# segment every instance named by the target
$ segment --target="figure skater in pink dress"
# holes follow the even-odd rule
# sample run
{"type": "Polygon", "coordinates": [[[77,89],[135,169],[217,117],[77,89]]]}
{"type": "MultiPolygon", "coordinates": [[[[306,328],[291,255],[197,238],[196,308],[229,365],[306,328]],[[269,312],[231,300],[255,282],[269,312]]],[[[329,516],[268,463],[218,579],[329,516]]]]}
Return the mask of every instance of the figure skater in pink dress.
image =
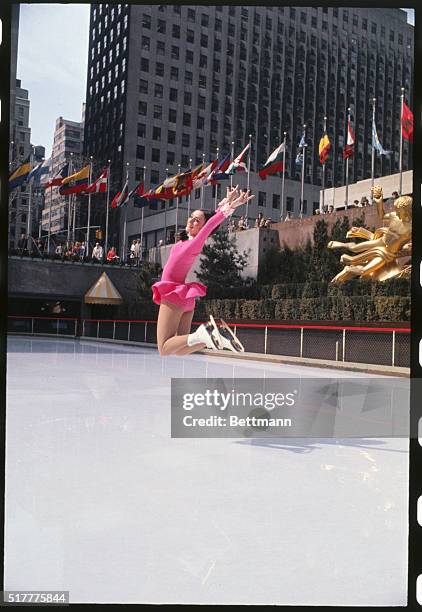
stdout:
{"type": "Polygon", "coordinates": [[[206,240],[217,227],[233,213],[235,209],[254,197],[248,191],[242,192],[236,187],[227,189],[227,195],[219,204],[216,212],[211,214],[201,210],[194,211],[188,219],[186,227],[188,239],[178,241],[172,248],[167,262],[164,267],[161,280],[152,286],[154,302],[160,306],[157,324],[157,342],[160,355],[186,355],[205,348],[217,350],[227,348],[233,351],[244,351],[243,346],[223,320],[222,327],[218,328],[212,316],[208,322],[200,325],[194,333],[190,333],[196,298],[205,296],[207,287],[199,282],[185,283],[186,277],[201,252],[206,240]]]}

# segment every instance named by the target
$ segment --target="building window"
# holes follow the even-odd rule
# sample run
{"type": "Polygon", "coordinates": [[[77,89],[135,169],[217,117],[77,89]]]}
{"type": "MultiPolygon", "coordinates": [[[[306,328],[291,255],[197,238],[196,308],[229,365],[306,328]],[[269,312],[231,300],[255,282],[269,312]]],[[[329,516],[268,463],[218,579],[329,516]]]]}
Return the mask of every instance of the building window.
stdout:
{"type": "Polygon", "coordinates": [[[178,98],[178,93],[177,89],[174,88],[170,88],[169,97],[170,101],[176,102],[178,98]]]}
{"type": "Polygon", "coordinates": [[[157,41],[157,55],[165,55],[165,43],[161,41],[157,41]]]}
{"type": "Polygon", "coordinates": [[[287,197],[286,200],[286,211],[292,213],[294,209],[294,198],[292,197],[287,197]]]}
{"type": "Polygon", "coordinates": [[[204,129],[204,117],[198,116],[197,119],[197,129],[204,129]]]}
{"type": "Polygon", "coordinates": [[[207,66],[207,56],[200,54],[200,60],[199,64],[200,68],[206,68],[207,66]]]}
{"type": "Polygon", "coordinates": [[[195,10],[189,8],[187,17],[189,22],[195,22],[195,10]]]}
{"type": "Polygon", "coordinates": [[[159,84],[155,84],[154,93],[155,97],[158,98],[163,98],[163,85],[159,84]]]}
{"type": "Polygon", "coordinates": [[[137,133],[138,137],[142,137],[141,138],[146,136],[146,125],[144,124],[138,124],[137,133]]]}
{"type": "Polygon", "coordinates": [[[172,66],[170,70],[170,76],[171,80],[173,80],[178,81],[179,75],[179,71],[177,67],[172,66]]]}
{"type": "Polygon", "coordinates": [[[167,139],[169,144],[175,144],[176,139],[176,135],[175,131],[172,130],[168,130],[168,139],[167,139]]]}
{"type": "Polygon", "coordinates": [[[172,35],[175,39],[176,38],[180,39],[180,26],[174,24],[172,28],[172,35]]]}
{"type": "Polygon", "coordinates": [[[187,29],[186,39],[188,43],[194,43],[194,31],[190,29],[187,29]]]}
{"type": "Polygon", "coordinates": [[[185,74],[185,84],[190,84],[190,86],[193,82],[193,74],[191,71],[187,71],[186,69],[185,74]]]}
{"type": "Polygon", "coordinates": [[[157,29],[158,33],[165,34],[166,32],[166,25],[165,21],[159,19],[157,22],[157,29]]]}
{"type": "Polygon", "coordinates": [[[172,165],[175,163],[175,153],[171,151],[167,151],[167,155],[166,162],[167,164],[172,165]]]}
{"type": "Polygon", "coordinates": [[[155,170],[151,170],[151,183],[155,185],[155,184],[159,183],[159,171],[155,170]]]}
{"type": "Polygon", "coordinates": [[[154,119],[162,119],[162,107],[159,105],[154,105],[154,110],[153,115],[154,119]]]}
{"type": "Polygon", "coordinates": [[[157,62],[156,65],[156,75],[159,76],[164,76],[164,64],[159,62],[157,62]]]}
{"type": "Polygon", "coordinates": [[[202,14],[201,17],[201,25],[205,27],[207,27],[209,24],[209,16],[205,14],[202,14]]]}
{"type": "Polygon", "coordinates": [[[183,125],[189,127],[191,126],[191,117],[189,113],[183,113],[183,125]]]}
{"type": "Polygon", "coordinates": [[[266,193],[264,192],[259,191],[258,194],[258,206],[262,206],[261,207],[265,206],[266,202],[266,193]]]}
{"type": "Polygon", "coordinates": [[[185,147],[189,147],[190,145],[190,139],[189,134],[184,134],[186,133],[182,134],[182,146],[185,147]]]}
{"type": "Polygon", "coordinates": [[[147,36],[142,36],[141,43],[142,49],[148,51],[150,50],[150,38],[146,37],[147,36]]]}
{"type": "Polygon", "coordinates": [[[203,109],[205,109],[205,104],[206,100],[205,96],[199,95],[198,96],[198,108],[203,109]]]}
{"type": "Polygon", "coordinates": [[[179,59],[179,48],[176,46],[172,46],[171,51],[171,58],[174,59],[179,59]]]}
{"type": "Polygon", "coordinates": [[[149,15],[145,14],[143,14],[142,21],[142,26],[147,29],[151,29],[151,18],[149,15]]]}
{"type": "Polygon", "coordinates": [[[142,145],[137,145],[136,152],[136,158],[139,159],[144,159],[145,157],[145,147],[142,145]]]}
{"type": "Polygon", "coordinates": [[[186,53],[186,63],[193,64],[193,52],[189,50],[187,50],[186,53]]]}
{"type": "Polygon", "coordinates": [[[145,72],[149,72],[149,60],[145,58],[142,58],[141,61],[141,71],[145,72]]]}
{"type": "Polygon", "coordinates": [[[152,153],[151,158],[152,162],[159,163],[160,161],[160,150],[158,149],[152,148],[152,153]]]}
{"type": "Polygon", "coordinates": [[[140,79],[139,84],[139,92],[145,94],[149,93],[148,92],[148,81],[143,79],[140,79]]]}
{"type": "Polygon", "coordinates": [[[169,109],[168,120],[172,123],[176,123],[177,114],[175,109],[169,109]]]}
{"type": "Polygon", "coordinates": [[[222,30],[222,22],[221,20],[216,18],[215,21],[215,26],[214,28],[216,32],[221,32],[222,30]]]}
{"type": "Polygon", "coordinates": [[[272,203],[273,210],[274,209],[279,209],[280,207],[280,195],[276,194],[273,194],[272,203]]]}
{"type": "Polygon", "coordinates": [[[192,93],[190,92],[185,92],[184,95],[184,104],[188,106],[191,106],[192,104],[192,93]]]}
{"type": "Polygon", "coordinates": [[[200,45],[203,47],[208,47],[208,36],[204,34],[201,34],[200,41],[200,45]]]}
{"type": "Polygon", "coordinates": [[[153,140],[160,140],[161,138],[161,128],[156,126],[154,126],[153,129],[153,134],[152,136],[153,140]]]}

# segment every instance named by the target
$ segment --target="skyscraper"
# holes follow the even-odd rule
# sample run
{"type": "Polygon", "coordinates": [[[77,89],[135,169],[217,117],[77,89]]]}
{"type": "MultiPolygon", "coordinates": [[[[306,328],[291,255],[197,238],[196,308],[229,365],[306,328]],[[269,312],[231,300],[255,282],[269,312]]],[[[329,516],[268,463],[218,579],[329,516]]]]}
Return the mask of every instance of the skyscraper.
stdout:
{"type": "MultiPolygon", "coordinates": [[[[88,66],[85,153],[101,161],[112,160],[112,190],[116,191],[123,184],[127,163],[131,187],[145,175],[146,186],[155,185],[171,174],[200,162],[204,152],[206,160],[229,153],[232,141],[237,155],[252,135],[251,186],[256,196],[249,210],[250,218],[262,211],[265,217],[280,218],[280,176],[261,181],[255,173],[287,133],[287,174],[284,209],[299,214],[300,170],[295,163],[298,143],[305,123],[307,148],[305,171],[304,214],[312,214],[317,201],[322,172],[318,156],[318,143],[323,131],[323,116],[328,116],[328,132],[333,148],[326,170],[326,186],[344,184],[345,167],[342,153],[345,139],[347,107],[352,108],[352,120],[357,139],[356,152],[350,163],[349,181],[353,182],[369,176],[371,169],[371,98],[377,97],[377,126],[385,148],[394,150],[394,155],[377,159],[376,174],[389,174],[398,171],[400,122],[400,87],[404,86],[409,104],[412,100],[413,27],[407,24],[406,13],[398,9],[324,7],[316,8],[282,7],[123,5],[99,4],[91,7],[90,42],[88,66]]],[[[146,244],[151,246],[163,237],[163,228],[175,225],[176,205],[175,201],[148,211],[145,222],[146,244]]],[[[139,210],[127,209],[127,239],[140,232],[139,210]]],[[[198,193],[193,193],[189,204],[184,200],[180,206],[199,208],[201,201],[198,193]]],[[[211,188],[206,188],[202,206],[212,208],[214,201],[211,188]]],[[[410,166],[411,152],[406,142],[404,153],[404,170],[410,166]]],[[[112,219],[114,240],[118,239],[118,214],[112,219]]],[[[245,185],[245,177],[236,176],[235,181],[245,185]]],[[[187,210],[177,219],[183,226],[187,210]]]]}

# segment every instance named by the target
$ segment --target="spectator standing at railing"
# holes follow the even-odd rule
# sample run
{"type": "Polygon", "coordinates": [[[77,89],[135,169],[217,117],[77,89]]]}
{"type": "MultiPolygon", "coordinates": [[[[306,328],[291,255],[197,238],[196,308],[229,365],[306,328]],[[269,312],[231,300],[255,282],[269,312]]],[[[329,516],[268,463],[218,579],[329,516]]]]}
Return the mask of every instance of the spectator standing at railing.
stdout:
{"type": "Polygon", "coordinates": [[[241,231],[245,229],[245,220],[243,214],[239,219],[238,221],[237,228],[240,232],[241,231]]]}
{"type": "Polygon", "coordinates": [[[18,254],[21,255],[27,250],[27,238],[25,233],[22,233],[18,242],[18,254]]]}
{"type": "Polygon", "coordinates": [[[59,243],[56,247],[55,251],[55,255],[60,256],[64,255],[63,254],[63,247],[61,243],[59,243]]]}
{"type": "Polygon", "coordinates": [[[256,218],[254,227],[257,228],[262,227],[263,213],[259,212],[261,213],[258,213],[258,217],[256,218]]]}
{"type": "Polygon", "coordinates": [[[99,242],[97,242],[94,247],[92,253],[92,259],[97,261],[102,262],[104,252],[102,247],[99,242]]]}
{"type": "Polygon", "coordinates": [[[109,250],[107,254],[107,261],[110,263],[114,263],[118,261],[119,259],[119,258],[116,252],[116,249],[113,245],[109,250]]]}
{"type": "Polygon", "coordinates": [[[85,259],[86,251],[86,243],[84,242],[82,242],[80,246],[79,256],[81,261],[82,261],[85,259]]]}
{"type": "Polygon", "coordinates": [[[273,219],[267,218],[264,222],[264,227],[268,229],[271,228],[272,220],[273,219]]]}
{"type": "MultiPolygon", "coordinates": [[[[140,262],[141,256],[141,242],[139,237],[136,241],[135,246],[135,264],[138,266],[140,262]]],[[[163,243],[164,245],[164,241],[162,241],[163,243]]]]}

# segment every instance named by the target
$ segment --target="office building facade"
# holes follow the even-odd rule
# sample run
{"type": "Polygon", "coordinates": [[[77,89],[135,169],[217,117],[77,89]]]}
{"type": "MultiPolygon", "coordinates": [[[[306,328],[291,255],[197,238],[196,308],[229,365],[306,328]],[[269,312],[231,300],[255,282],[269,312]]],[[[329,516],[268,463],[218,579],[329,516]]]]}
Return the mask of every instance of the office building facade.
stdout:
{"type": "MultiPolygon", "coordinates": [[[[377,99],[377,129],[384,147],[395,153],[376,160],[376,175],[392,174],[398,171],[400,127],[400,88],[404,86],[407,104],[412,104],[413,29],[407,22],[406,13],[398,9],[323,7],[204,6],[126,5],[98,4],[91,7],[85,139],[85,153],[104,163],[112,159],[112,193],[120,188],[128,171],[130,187],[144,177],[147,188],[156,185],[182,168],[215,158],[218,146],[220,157],[229,153],[232,141],[237,155],[252,137],[250,185],[256,197],[248,209],[251,221],[260,212],[274,220],[280,219],[281,177],[277,176],[261,181],[256,173],[287,131],[286,175],[284,210],[299,215],[301,170],[296,163],[299,139],[306,124],[305,186],[303,212],[310,215],[318,205],[322,174],[317,145],[323,133],[323,117],[328,116],[327,129],[332,146],[331,157],[326,166],[326,187],[339,186],[346,182],[343,150],[346,134],[347,108],[351,108],[353,129],[356,135],[356,155],[350,160],[349,181],[355,182],[371,175],[371,157],[372,97],[377,99]]],[[[184,224],[188,207],[212,209],[214,202],[212,188],[206,187],[203,195],[193,192],[190,201],[160,203],[145,212],[144,229],[148,247],[163,237],[164,229],[184,224]]],[[[127,220],[126,239],[140,233],[140,212],[130,204],[127,210],[113,213],[111,235],[115,241],[121,240],[124,216],[127,220]]],[[[411,149],[405,142],[403,161],[405,171],[411,164],[411,149]]],[[[234,180],[246,187],[246,176],[236,175],[234,180]]]]}

